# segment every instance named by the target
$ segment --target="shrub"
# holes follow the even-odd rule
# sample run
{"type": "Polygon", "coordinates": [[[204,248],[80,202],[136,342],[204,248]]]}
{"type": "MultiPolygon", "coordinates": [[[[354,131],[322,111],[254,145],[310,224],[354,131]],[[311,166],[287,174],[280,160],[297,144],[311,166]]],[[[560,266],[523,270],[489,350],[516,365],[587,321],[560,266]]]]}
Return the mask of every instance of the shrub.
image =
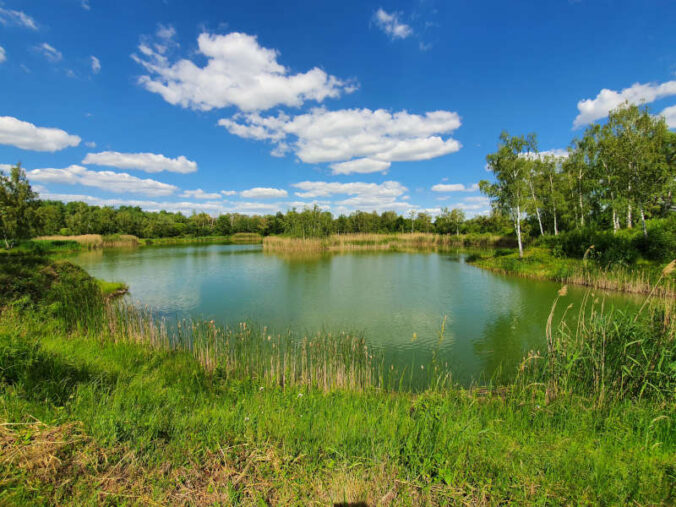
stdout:
{"type": "Polygon", "coordinates": [[[642,234],[638,235],[636,239],[636,246],[644,258],[657,261],[669,261],[676,257],[676,214],[672,214],[668,219],[652,220],[647,223],[648,235],[645,239],[642,234]]]}
{"type": "Polygon", "coordinates": [[[69,326],[84,322],[102,308],[103,300],[100,289],[95,279],[81,268],[65,261],[53,262],[38,254],[8,254],[0,256],[0,287],[4,287],[0,294],[0,307],[15,304],[39,308],[60,319],[69,326]]]}

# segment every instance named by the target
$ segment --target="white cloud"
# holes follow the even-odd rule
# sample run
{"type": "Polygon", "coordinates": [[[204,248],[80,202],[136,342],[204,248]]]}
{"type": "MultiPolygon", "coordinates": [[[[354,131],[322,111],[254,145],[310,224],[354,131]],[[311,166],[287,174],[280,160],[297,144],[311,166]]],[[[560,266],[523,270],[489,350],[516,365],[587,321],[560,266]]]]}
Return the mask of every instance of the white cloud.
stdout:
{"type": "Polygon", "coordinates": [[[101,64],[99,59],[95,56],[91,56],[91,65],[92,71],[94,74],[98,74],[100,72],[101,68],[101,64]]]}
{"type": "Polygon", "coordinates": [[[6,56],[6,52],[5,50],[1,45],[0,47],[0,63],[2,63],[7,60],[6,56]]]}
{"type": "Polygon", "coordinates": [[[121,169],[133,169],[153,173],[165,171],[185,174],[197,171],[197,163],[188,159],[184,156],[180,156],[176,158],[169,158],[161,154],[147,153],[125,153],[106,151],[104,152],[87,154],[82,163],[120,168],[121,169]]]}
{"type": "Polygon", "coordinates": [[[161,202],[149,200],[119,199],[115,198],[109,199],[80,194],[68,194],[44,192],[40,192],[40,198],[47,200],[54,200],[66,202],[80,201],[95,206],[137,206],[148,211],[162,211],[181,212],[187,214],[194,212],[205,212],[215,215],[226,212],[222,203],[218,202],[173,202],[167,201],[161,202]]]}
{"type": "Polygon", "coordinates": [[[292,186],[304,192],[295,192],[298,197],[304,198],[327,197],[333,195],[366,195],[374,197],[397,197],[402,195],[407,192],[407,188],[395,181],[386,181],[381,184],[358,182],[346,183],[318,181],[305,181],[292,184],[292,186]]]}
{"type": "Polygon", "coordinates": [[[435,192],[441,192],[445,193],[452,192],[475,192],[479,190],[478,184],[473,184],[467,187],[463,184],[457,183],[459,184],[437,184],[430,188],[435,192]]]}
{"type": "Polygon", "coordinates": [[[573,123],[573,127],[577,128],[603,118],[607,116],[612,109],[616,108],[626,101],[632,104],[649,103],[668,96],[676,95],[676,80],[672,80],[661,84],[653,83],[642,84],[636,83],[631,86],[620,91],[616,91],[608,89],[602,89],[594,99],[588,99],[579,101],[577,105],[579,112],[573,123]]]}
{"type": "Polygon", "coordinates": [[[45,42],[35,47],[35,49],[43,55],[49,61],[54,63],[60,61],[63,57],[62,53],[58,50],[49,44],[45,42]]]}
{"type": "Polygon", "coordinates": [[[208,193],[200,189],[194,190],[186,190],[179,195],[186,198],[205,199],[217,199],[221,198],[221,194],[217,193],[208,193]]]}
{"type": "Polygon", "coordinates": [[[264,117],[257,113],[236,115],[231,119],[221,119],[218,123],[231,133],[241,137],[268,141],[292,150],[304,163],[341,162],[332,166],[334,173],[343,174],[364,172],[385,171],[392,161],[426,160],[457,151],[462,147],[457,140],[444,136],[456,130],[462,122],[455,112],[443,111],[429,112],[423,115],[412,114],[404,111],[394,113],[381,109],[349,109],[330,111],[323,108],[315,108],[308,113],[290,117],[282,113],[275,116],[264,117]]]}
{"type": "Polygon", "coordinates": [[[279,105],[298,106],[309,100],[320,102],[329,97],[338,97],[342,92],[354,91],[354,86],[328,74],[317,66],[304,73],[293,73],[277,61],[280,52],[260,46],[256,37],[243,33],[234,32],[226,35],[203,33],[198,36],[199,59],[207,58],[206,66],[201,67],[188,59],[182,59],[172,63],[165,54],[170,38],[174,35],[173,28],[161,27],[158,36],[163,40],[158,44],[140,43],[138,55],[132,55],[133,59],[144,67],[147,73],[139,79],[139,83],[148,90],[159,94],[171,104],[204,111],[232,106],[244,111],[265,110],[279,105]]]}
{"type": "Polygon", "coordinates": [[[232,196],[237,194],[237,191],[231,190],[222,190],[221,193],[222,194],[225,196],[232,196]]]}
{"type": "Polygon", "coordinates": [[[32,17],[21,11],[5,9],[0,6],[0,24],[5,26],[12,25],[20,26],[34,30],[37,30],[37,25],[35,21],[32,17]]]}
{"type": "Polygon", "coordinates": [[[256,187],[240,192],[240,195],[245,198],[255,198],[253,199],[261,198],[265,199],[270,198],[283,198],[288,196],[287,191],[282,189],[261,187],[256,187]]]}
{"type": "Polygon", "coordinates": [[[16,118],[8,116],[0,116],[0,144],[11,145],[25,150],[46,151],[57,151],[72,146],[77,146],[81,142],[81,138],[75,135],[71,135],[61,129],[55,128],[38,127],[28,122],[22,121],[16,118]]]}
{"type": "Polygon", "coordinates": [[[351,196],[335,202],[337,212],[347,212],[351,210],[360,209],[366,211],[376,210],[380,211],[389,210],[406,210],[414,207],[409,203],[397,200],[407,198],[403,195],[409,190],[400,183],[395,181],[386,181],[380,184],[373,183],[355,182],[347,183],[316,181],[304,181],[291,185],[303,191],[296,192],[296,196],[303,198],[329,197],[336,195],[351,196]]]}
{"type": "Polygon", "coordinates": [[[84,143],[85,146],[89,148],[95,148],[96,146],[96,142],[92,141],[88,141],[84,143]]]}
{"type": "Polygon", "coordinates": [[[139,193],[151,196],[164,196],[173,194],[177,190],[175,186],[150,179],[143,179],[124,173],[116,173],[112,171],[91,171],[79,165],[72,165],[63,169],[46,168],[28,171],[27,175],[30,180],[42,183],[52,183],[89,186],[117,193],[139,193]]]}
{"type": "Polygon", "coordinates": [[[91,8],[89,0],[81,0],[81,4],[82,8],[88,11],[92,9],[91,8]]]}
{"type": "Polygon", "coordinates": [[[334,174],[347,174],[358,173],[362,174],[378,172],[386,173],[391,164],[390,162],[366,158],[355,159],[345,162],[336,163],[331,165],[334,174]]]}
{"type": "Polygon", "coordinates": [[[395,12],[391,13],[388,13],[380,7],[374,14],[373,18],[376,25],[392,39],[404,39],[413,34],[412,28],[408,25],[400,21],[399,14],[395,12]]]}
{"type": "Polygon", "coordinates": [[[666,119],[667,126],[672,129],[676,128],[676,105],[665,108],[660,114],[666,119]]]}

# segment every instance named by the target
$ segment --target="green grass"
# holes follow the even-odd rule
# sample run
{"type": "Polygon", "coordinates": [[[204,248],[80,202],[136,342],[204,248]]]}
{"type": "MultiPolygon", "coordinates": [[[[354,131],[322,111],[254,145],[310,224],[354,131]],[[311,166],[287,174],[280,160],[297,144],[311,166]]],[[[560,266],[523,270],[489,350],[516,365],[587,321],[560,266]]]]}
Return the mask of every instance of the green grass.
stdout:
{"type": "MultiPolygon", "coordinates": [[[[619,265],[604,268],[594,261],[554,256],[547,247],[531,247],[524,250],[524,258],[519,258],[517,250],[501,249],[488,253],[470,255],[466,260],[475,266],[498,273],[529,278],[551,280],[563,283],[586,286],[597,289],[644,294],[649,293],[660,276],[661,271],[665,264],[649,261],[640,261],[629,266],[619,265]]],[[[673,275],[662,282],[658,290],[660,294],[676,295],[673,275]]]]}
{"type": "MultiPolygon", "coordinates": [[[[613,314],[591,299],[581,309],[576,327],[553,322],[543,327],[549,348],[529,354],[508,385],[467,389],[448,383],[447,376],[430,364],[427,388],[412,393],[360,338],[344,335],[307,337],[269,336],[265,328],[242,324],[235,329],[219,328],[211,322],[185,321],[172,326],[145,311],[117,302],[102,303],[100,287],[78,267],[31,257],[14,257],[14,263],[0,266],[13,291],[0,316],[0,504],[177,504],[291,504],[355,502],[404,504],[673,504],[676,493],[676,327],[672,299],[651,299],[640,314],[613,314]]],[[[564,294],[555,303],[566,304],[564,294]]]]}
{"type": "Polygon", "coordinates": [[[112,282],[96,279],[97,283],[103,295],[108,297],[122,295],[128,292],[128,285],[123,282],[112,282]]]}
{"type": "Polygon", "coordinates": [[[387,496],[402,504],[462,502],[475,503],[669,503],[674,494],[676,439],[672,406],[626,400],[595,407],[583,397],[563,396],[547,404],[543,393],[536,390],[527,396],[503,396],[457,389],[414,394],[343,390],[323,391],[301,387],[268,387],[249,379],[209,374],[189,352],[158,351],[139,344],[103,342],[79,333],[64,336],[49,322],[0,320],[0,418],[16,425],[3,427],[0,442],[4,459],[0,465],[3,484],[0,503],[177,502],[183,497],[212,501],[292,503],[358,501],[375,502],[387,496]]]}

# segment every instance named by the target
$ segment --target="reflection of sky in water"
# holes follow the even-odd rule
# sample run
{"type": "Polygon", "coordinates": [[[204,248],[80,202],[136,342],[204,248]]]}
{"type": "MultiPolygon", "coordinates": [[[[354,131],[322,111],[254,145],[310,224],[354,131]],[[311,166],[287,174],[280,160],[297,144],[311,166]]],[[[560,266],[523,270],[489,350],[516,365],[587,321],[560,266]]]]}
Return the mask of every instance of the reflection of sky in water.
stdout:
{"type": "MultiPolygon", "coordinates": [[[[493,375],[502,363],[511,371],[525,352],[544,343],[544,328],[558,284],[500,276],[466,265],[459,256],[451,254],[357,253],[295,260],[262,253],[259,246],[241,245],[210,245],[185,247],[156,247],[133,250],[110,250],[79,255],[74,259],[96,277],[129,283],[132,301],[139,301],[166,315],[191,315],[231,324],[250,319],[281,333],[289,329],[311,333],[321,330],[364,333],[371,343],[384,347],[390,358],[403,365],[427,363],[434,349],[439,345],[439,360],[450,365],[459,380],[493,375]],[[444,315],[447,319],[445,336],[440,346],[438,334],[444,315]]],[[[584,290],[572,288],[560,307],[561,312],[568,303],[579,303],[584,290]]],[[[609,302],[627,301],[615,295],[609,302]]]]}

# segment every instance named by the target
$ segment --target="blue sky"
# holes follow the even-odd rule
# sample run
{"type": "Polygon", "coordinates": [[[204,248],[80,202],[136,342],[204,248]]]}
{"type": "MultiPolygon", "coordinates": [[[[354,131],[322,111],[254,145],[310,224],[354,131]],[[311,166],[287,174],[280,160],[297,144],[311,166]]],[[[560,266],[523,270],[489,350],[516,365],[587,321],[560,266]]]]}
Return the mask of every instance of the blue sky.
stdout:
{"type": "Polygon", "coordinates": [[[592,121],[602,121],[608,110],[625,100],[648,102],[655,113],[664,113],[672,129],[676,124],[676,2],[670,1],[557,0],[496,2],[415,0],[411,2],[323,1],[260,1],[236,2],[157,0],[0,0],[0,168],[21,161],[42,197],[113,205],[126,204],[185,211],[268,213],[316,203],[336,213],[364,210],[437,211],[441,206],[460,207],[470,216],[488,211],[488,205],[472,185],[490,176],[485,170],[485,155],[494,149],[501,129],[514,134],[537,132],[541,151],[561,150],[592,121]]]}

